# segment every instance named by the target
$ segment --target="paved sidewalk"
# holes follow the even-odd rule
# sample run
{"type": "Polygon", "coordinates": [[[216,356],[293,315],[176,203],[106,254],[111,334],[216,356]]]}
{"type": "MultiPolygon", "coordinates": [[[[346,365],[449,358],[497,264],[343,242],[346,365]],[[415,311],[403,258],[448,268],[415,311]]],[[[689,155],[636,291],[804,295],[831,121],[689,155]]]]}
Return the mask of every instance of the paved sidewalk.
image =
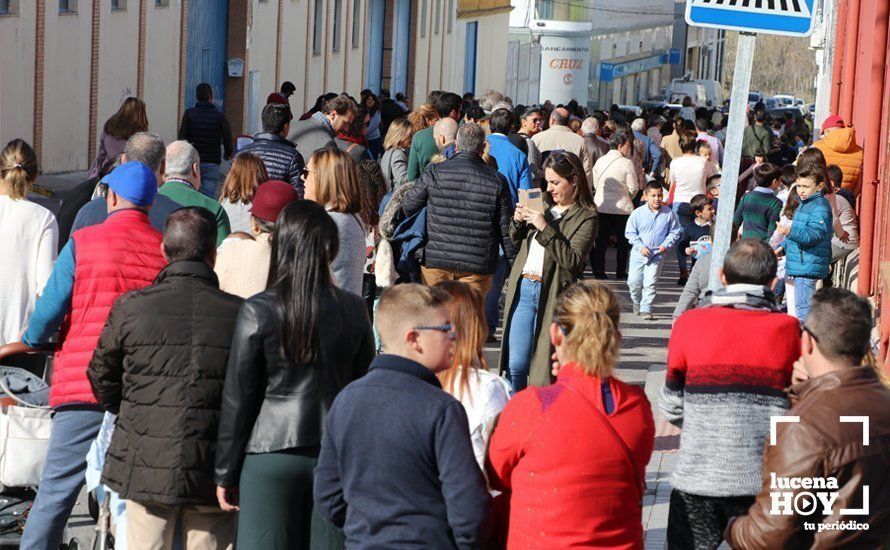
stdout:
{"type": "MultiPolygon", "coordinates": [[[[643,522],[646,534],[645,546],[648,550],[665,548],[669,501],[671,489],[669,479],[677,457],[676,449],[679,445],[679,430],[668,424],[658,410],[657,396],[665,377],[668,339],[670,335],[673,311],[682,289],[676,283],[679,273],[675,258],[671,253],[663,270],[653,308],[656,321],[646,321],[632,313],[631,302],[626,281],[611,279],[602,281],[616,293],[624,304],[621,321],[622,341],[620,361],[616,375],[626,382],[644,386],[648,399],[652,405],[656,426],[655,450],[646,471],[647,492],[644,498],[643,522]]],[[[499,351],[498,345],[492,344],[486,346],[486,355],[492,368],[496,368],[499,351]]],[[[610,250],[607,256],[610,276],[615,277],[611,266],[614,261],[614,251],[610,250]]]]}

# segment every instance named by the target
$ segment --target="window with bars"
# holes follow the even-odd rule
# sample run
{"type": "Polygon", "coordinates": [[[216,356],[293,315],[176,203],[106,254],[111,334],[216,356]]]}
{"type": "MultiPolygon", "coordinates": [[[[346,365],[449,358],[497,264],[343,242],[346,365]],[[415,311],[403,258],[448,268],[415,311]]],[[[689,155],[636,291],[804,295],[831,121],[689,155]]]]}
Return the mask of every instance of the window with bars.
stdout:
{"type": "Polygon", "coordinates": [[[77,13],[77,0],[59,0],[58,9],[59,14],[72,14],[77,13]]]}
{"type": "Polygon", "coordinates": [[[111,11],[125,11],[127,7],[127,0],[111,0],[111,11]]]}
{"type": "Polygon", "coordinates": [[[340,50],[341,26],[342,0],[333,0],[333,12],[332,51],[336,52],[340,50]]]}
{"type": "Polygon", "coordinates": [[[353,3],[352,37],[352,48],[358,48],[360,43],[361,0],[354,0],[353,3]]]}
{"type": "Polygon", "coordinates": [[[169,5],[169,0],[155,0],[155,6],[158,7],[168,7],[169,5]]]}
{"type": "Polygon", "coordinates": [[[322,44],[323,14],[323,0],[315,0],[314,5],[313,24],[312,47],[313,56],[321,54],[322,44]]]}
{"type": "Polygon", "coordinates": [[[16,15],[18,12],[18,0],[0,0],[0,16],[11,15],[16,15]]]}

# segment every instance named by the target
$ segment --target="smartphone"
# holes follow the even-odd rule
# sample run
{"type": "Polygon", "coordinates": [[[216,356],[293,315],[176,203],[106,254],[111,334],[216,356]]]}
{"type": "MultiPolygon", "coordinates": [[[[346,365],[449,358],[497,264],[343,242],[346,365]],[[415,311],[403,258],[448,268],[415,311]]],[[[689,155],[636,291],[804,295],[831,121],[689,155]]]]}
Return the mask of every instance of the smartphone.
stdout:
{"type": "Polygon", "coordinates": [[[530,190],[519,189],[519,201],[521,205],[528,209],[536,212],[543,213],[545,210],[542,191],[539,189],[528,189],[530,190]]]}

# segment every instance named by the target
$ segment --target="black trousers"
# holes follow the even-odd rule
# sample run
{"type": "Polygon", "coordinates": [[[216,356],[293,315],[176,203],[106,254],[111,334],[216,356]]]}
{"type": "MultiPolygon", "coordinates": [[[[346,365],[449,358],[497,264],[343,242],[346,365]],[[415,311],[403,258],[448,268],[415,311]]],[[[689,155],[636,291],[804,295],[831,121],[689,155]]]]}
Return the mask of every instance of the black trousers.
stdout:
{"type": "Polygon", "coordinates": [[[668,522],[667,541],[669,550],[714,550],[723,542],[723,533],[731,517],[745,515],[755,500],[755,496],[721,497],[707,497],[690,494],[675,489],[671,491],[668,522]]]}
{"type": "Polygon", "coordinates": [[[621,276],[627,276],[630,245],[625,236],[625,228],[630,215],[604,214],[600,213],[598,218],[599,225],[594,248],[591,252],[590,259],[592,270],[595,275],[605,275],[605,257],[612,235],[616,237],[617,260],[616,275],[621,276]]]}

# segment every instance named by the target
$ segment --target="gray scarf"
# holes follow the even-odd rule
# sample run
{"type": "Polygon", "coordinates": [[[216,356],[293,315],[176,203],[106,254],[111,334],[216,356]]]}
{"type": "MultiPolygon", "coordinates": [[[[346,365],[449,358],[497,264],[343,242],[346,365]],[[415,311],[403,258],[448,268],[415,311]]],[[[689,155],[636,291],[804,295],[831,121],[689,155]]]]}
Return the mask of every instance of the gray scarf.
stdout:
{"type": "Polygon", "coordinates": [[[778,312],[779,310],[775,302],[775,296],[769,288],[763,286],[748,284],[733,284],[713,292],[708,292],[699,305],[700,308],[709,307],[730,307],[743,310],[768,311],[778,312]]]}

